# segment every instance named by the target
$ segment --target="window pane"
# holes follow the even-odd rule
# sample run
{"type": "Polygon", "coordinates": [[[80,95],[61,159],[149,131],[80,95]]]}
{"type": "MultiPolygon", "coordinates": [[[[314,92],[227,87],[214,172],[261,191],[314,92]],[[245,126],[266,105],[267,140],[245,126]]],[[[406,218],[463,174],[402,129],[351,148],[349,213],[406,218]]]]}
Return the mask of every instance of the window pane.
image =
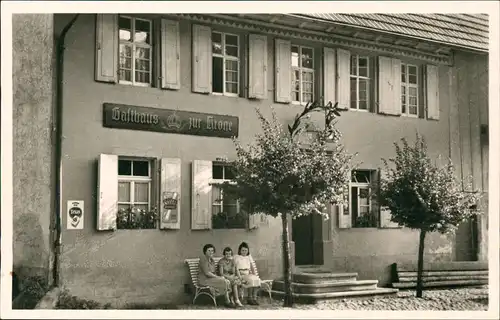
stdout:
{"type": "Polygon", "coordinates": [[[297,91],[295,91],[291,93],[291,97],[292,101],[299,101],[300,99],[300,93],[297,91]]]}
{"type": "Polygon", "coordinates": [[[313,50],[309,48],[302,48],[302,53],[301,57],[302,61],[302,67],[307,68],[313,68],[313,50]]]}
{"type": "Polygon", "coordinates": [[[238,61],[230,60],[226,60],[225,63],[226,69],[229,70],[234,71],[238,71],[238,61]]]}
{"type": "Polygon", "coordinates": [[[409,89],[409,95],[414,96],[418,95],[417,94],[417,88],[411,87],[409,89]]]}
{"type": "Polygon", "coordinates": [[[150,37],[151,33],[150,32],[150,27],[151,25],[149,21],[141,20],[136,18],[135,23],[135,29],[134,42],[145,43],[151,44],[150,37]]]}
{"type": "Polygon", "coordinates": [[[296,91],[299,92],[300,90],[300,82],[298,81],[292,81],[292,91],[296,91]]]}
{"type": "Polygon", "coordinates": [[[149,60],[136,59],[135,64],[135,66],[136,70],[149,72],[150,64],[149,60]]]}
{"type": "Polygon", "coordinates": [[[133,161],[133,175],[136,176],[149,176],[149,162],[147,161],[133,161]]]}
{"type": "Polygon", "coordinates": [[[132,67],[132,58],[120,57],[120,69],[126,69],[130,70],[132,67]]]}
{"type": "Polygon", "coordinates": [[[368,58],[366,57],[359,57],[359,66],[360,68],[365,67],[365,68],[368,67],[368,58]]]}
{"type": "Polygon", "coordinates": [[[219,204],[222,198],[222,190],[220,187],[214,186],[212,188],[212,202],[214,205],[219,204]]]}
{"type": "Polygon", "coordinates": [[[235,176],[233,167],[231,166],[225,166],[224,169],[224,179],[234,179],[235,176]]]}
{"type": "Polygon", "coordinates": [[[238,92],[238,87],[237,83],[234,83],[226,82],[226,92],[228,93],[232,93],[237,94],[238,92]]]}
{"type": "Polygon", "coordinates": [[[130,41],[131,39],[131,31],[130,33],[131,27],[131,21],[129,18],[121,17],[120,15],[119,20],[119,36],[121,40],[123,40],[130,41]]]}
{"type": "Polygon", "coordinates": [[[303,91],[308,93],[312,93],[313,89],[313,84],[311,83],[303,83],[303,91]]]}
{"type": "Polygon", "coordinates": [[[218,164],[214,164],[212,167],[212,178],[215,179],[223,179],[223,165],[218,164]]]}
{"type": "Polygon", "coordinates": [[[119,204],[118,206],[118,210],[125,210],[125,211],[129,209],[130,207],[130,205],[128,204],[119,204]]]}
{"type": "Polygon", "coordinates": [[[410,106],[409,109],[409,113],[413,115],[417,115],[418,111],[417,113],[417,106],[410,106]]]}
{"type": "Polygon", "coordinates": [[[118,163],[118,175],[131,175],[131,161],[129,160],[119,160],[118,163]]]}
{"type": "Polygon", "coordinates": [[[135,74],[135,82],[142,83],[150,83],[150,73],[148,72],[144,72],[136,71],[135,74]]]}
{"type": "Polygon", "coordinates": [[[118,187],[118,201],[121,202],[130,202],[130,183],[128,182],[119,182],[118,187]]]}
{"type": "Polygon", "coordinates": [[[238,47],[234,46],[227,46],[226,44],[225,53],[225,54],[229,56],[238,57],[238,47]]]}
{"type": "Polygon", "coordinates": [[[401,82],[404,83],[406,82],[406,65],[402,64],[401,67],[401,82]]]}
{"type": "Polygon", "coordinates": [[[350,70],[351,75],[357,75],[357,57],[358,56],[355,55],[351,56],[351,72],[350,70]]]}
{"type": "Polygon", "coordinates": [[[416,75],[417,73],[417,67],[415,66],[408,66],[408,71],[409,75],[416,75]]]}
{"type": "Polygon", "coordinates": [[[368,89],[368,81],[364,79],[359,79],[359,90],[362,91],[367,91],[368,89]]]}
{"type": "Polygon", "coordinates": [[[359,100],[362,101],[367,101],[367,92],[365,91],[361,91],[360,89],[359,94],[359,100]]]}
{"type": "Polygon", "coordinates": [[[226,205],[224,202],[223,210],[227,215],[229,217],[233,217],[237,215],[237,206],[235,205],[226,205]]]}
{"type": "Polygon", "coordinates": [[[368,108],[368,106],[367,101],[364,101],[360,100],[359,103],[359,109],[362,110],[367,110],[368,108]]]}
{"type": "Polygon", "coordinates": [[[238,73],[233,71],[226,71],[226,82],[238,82],[238,73]]]}
{"type": "Polygon", "coordinates": [[[312,102],[313,100],[313,95],[309,93],[303,93],[302,97],[302,102],[312,102]]]}
{"type": "Polygon", "coordinates": [[[120,44],[120,57],[131,57],[132,55],[132,45],[120,44]]]}
{"type": "Polygon", "coordinates": [[[415,75],[411,75],[410,73],[409,78],[409,83],[412,84],[417,84],[417,76],[415,75]]]}
{"type": "Polygon", "coordinates": [[[148,205],[146,204],[135,204],[134,207],[139,210],[143,211],[147,211],[148,209],[148,205]]]}
{"type": "Polygon", "coordinates": [[[303,72],[302,73],[302,80],[304,81],[313,82],[313,74],[314,73],[305,71],[303,72]]]}
{"type": "Polygon", "coordinates": [[[368,77],[368,68],[366,67],[359,67],[359,76],[364,77],[368,77]]]}
{"type": "Polygon", "coordinates": [[[213,69],[212,74],[212,91],[215,92],[222,93],[223,91],[223,59],[219,57],[213,57],[212,65],[213,69]]]}
{"type": "Polygon", "coordinates": [[[150,48],[136,47],[135,56],[136,59],[142,59],[149,60],[150,58],[150,48]]]}
{"type": "Polygon", "coordinates": [[[135,182],[134,193],[135,191],[134,198],[134,202],[148,202],[148,191],[149,187],[148,183],[143,183],[135,182]]]}
{"type": "Polygon", "coordinates": [[[234,35],[225,35],[226,45],[238,46],[238,36],[234,35]]]}
{"type": "Polygon", "coordinates": [[[403,101],[402,108],[402,113],[405,114],[406,112],[406,106],[404,102],[403,101]]]}
{"type": "Polygon", "coordinates": [[[358,189],[357,187],[351,187],[351,200],[352,216],[354,220],[358,215],[358,209],[357,211],[358,205],[358,199],[357,195],[358,189]]]}
{"type": "Polygon", "coordinates": [[[222,42],[222,37],[221,33],[216,32],[212,32],[212,41],[213,43],[217,43],[221,44],[222,42]]]}
{"type": "Polygon", "coordinates": [[[215,54],[222,54],[222,45],[223,44],[219,43],[212,41],[212,52],[215,54]]]}
{"type": "Polygon", "coordinates": [[[131,75],[131,71],[129,70],[120,70],[119,75],[119,79],[121,80],[128,81],[132,81],[131,75]]]}
{"type": "Polygon", "coordinates": [[[366,215],[369,214],[370,208],[369,206],[363,206],[361,204],[359,209],[360,211],[360,216],[366,215]]]}
{"type": "Polygon", "coordinates": [[[219,205],[213,205],[212,208],[212,214],[215,215],[220,214],[218,213],[222,212],[221,206],[219,205]]]}
{"type": "Polygon", "coordinates": [[[292,46],[291,62],[293,67],[299,67],[299,60],[298,47],[294,46],[292,46]]]}
{"type": "Polygon", "coordinates": [[[417,105],[417,98],[415,97],[411,97],[410,95],[409,99],[409,103],[412,107],[413,106],[417,105]]]}

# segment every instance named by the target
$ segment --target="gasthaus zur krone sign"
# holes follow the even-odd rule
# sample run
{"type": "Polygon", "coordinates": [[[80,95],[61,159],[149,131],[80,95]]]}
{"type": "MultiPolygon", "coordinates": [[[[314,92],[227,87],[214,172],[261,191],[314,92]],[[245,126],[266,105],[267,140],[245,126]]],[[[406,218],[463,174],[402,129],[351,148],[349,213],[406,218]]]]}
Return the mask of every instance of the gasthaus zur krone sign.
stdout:
{"type": "Polygon", "coordinates": [[[229,138],[238,136],[238,117],[233,116],[165,109],[154,108],[117,104],[103,103],[103,123],[104,127],[171,133],[229,138]]]}

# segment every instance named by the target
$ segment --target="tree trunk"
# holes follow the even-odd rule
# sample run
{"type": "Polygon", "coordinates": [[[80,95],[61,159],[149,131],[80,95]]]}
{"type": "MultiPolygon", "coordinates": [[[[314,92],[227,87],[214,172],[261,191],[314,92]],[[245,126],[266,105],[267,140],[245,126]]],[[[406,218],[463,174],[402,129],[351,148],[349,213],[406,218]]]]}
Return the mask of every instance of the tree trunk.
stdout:
{"type": "Polygon", "coordinates": [[[416,297],[421,298],[422,298],[423,286],[423,281],[422,277],[423,271],[424,257],[424,251],[425,239],[426,231],[422,230],[420,232],[419,246],[418,257],[417,278],[416,297]]]}
{"type": "Polygon", "coordinates": [[[293,300],[291,284],[292,280],[291,278],[290,261],[289,235],[288,229],[287,215],[284,213],[282,213],[282,242],[283,260],[284,282],[284,291],[285,295],[284,300],[284,307],[293,307],[293,300]]]}

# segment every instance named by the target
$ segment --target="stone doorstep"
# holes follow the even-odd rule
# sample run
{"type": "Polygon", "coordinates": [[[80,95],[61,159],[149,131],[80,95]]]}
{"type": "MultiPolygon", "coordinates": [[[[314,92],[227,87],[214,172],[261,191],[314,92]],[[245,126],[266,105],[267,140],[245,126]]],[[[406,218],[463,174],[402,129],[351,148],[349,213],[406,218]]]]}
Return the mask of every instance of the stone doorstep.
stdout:
{"type": "MultiPolygon", "coordinates": [[[[343,298],[368,297],[384,295],[396,295],[400,290],[393,288],[377,288],[373,290],[349,291],[340,292],[318,293],[293,293],[293,297],[301,301],[314,303],[323,300],[336,299],[343,298]]],[[[285,292],[272,290],[272,294],[277,297],[283,297],[285,292]]]]}
{"type": "Polygon", "coordinates": [[[315,273],[317,274],[311,273],[292,273],[292,281],[296,283],[312,284],[316,284],[325,282],[344,281],[357,281],[357,273],[315,273]]]}
{"type": "MultiPolygon", "coordinates": [[[[464,280],[488,280],[488,275],[462,275],[458,276],[425,276],[423,277],[424,281],[430,282],[431,281],[443,281],[464,280]]],[[[417,276],[413,276],[409,277],[399,277],[398,282],[416,282],[417,280],[417,276]]]]}
{"type": "MultiPolygon", "coordinates": [[[[445,287],[450,286],[448,287],[455,286],[479,286],[483,285],[488,284],[488,279],[484,280],[462,280],[440,281],[434,281],[428,282],[424,281],[424,287],[445,287]]],[[[412,288],[416,287],[417,283],[415,282],[396,282],[392,284],[393,288],[412,288]]]]}
{"type": "MultiPolygon", "coordinates": [[[[351,291],[372,290],[377,289],[378,280],[357,280],[355,281],[334,281],[318,283],[311,284],[297,283],[292,282],[292,287],[294,292],[299,293],[321,293],[344,292],[351,291]]],[[[277,290],[284,291],[284,281],[274,281],[274,285],[273,288],[277,290]]]]}
{"type": "MultiPolygon", "coordinates": [[[[487,270],[485,271],[423,271],[423,275],[426,276],[478,276],[483,275],[488,276],[488,272],[487,270]]],[[[398,277],[416,277],[417,275],[417,271],[398,271],[398,277]]]]}
{"type": "MultiPolygon", "coordinates": [[[[427,271],[488,271],[488,262],[478,261],[451,261],[449,262],[431,262],[433,263],[424,262],[424,270],[427,271]]],[[[399,272],[408,272],[417,271],[417,263],[396,263],[394,264],[399,272]]]]}

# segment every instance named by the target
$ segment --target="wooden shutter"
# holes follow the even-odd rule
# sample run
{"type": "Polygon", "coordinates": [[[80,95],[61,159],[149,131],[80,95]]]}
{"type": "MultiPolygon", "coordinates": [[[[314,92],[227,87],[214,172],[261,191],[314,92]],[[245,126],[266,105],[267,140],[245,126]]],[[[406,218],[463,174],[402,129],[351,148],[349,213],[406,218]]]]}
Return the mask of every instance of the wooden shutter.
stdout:
{"type": "MultiPolygon", "coordinates": [[[[380,213],[380,227],[383,228],[399,228],[399,224],[390,221],[392,215],[390,210],[386,208],[383,208],[379,207],[380,213]]],[[[383,170],[379,170],[378,179],[377,184],[378,182],[378,187],[380,188],[381,179],[386,179],[386,175],[384,171],[383,170]]]]}
{"type": "Polygon", "coordinates": [[[95,80],[100,82],[115,83],[118,81],[118,44],[119,40],[118,35],[118,14],[96,14],[96,41],[95,76],[95,80]]]}
{"type": "Polygon", "coordinates": [[[346,110],[350,108],[350,51],[342,49],[337,49],[337,96],[338,108],[346,110]]]}
{"type": "Polygon", "coordinates": [[[210,184],[212,177],[212,161],[198,160],[194,160],[192,166],[192,218],[191,229],[196,230],[207,229],[211,229],[212,221],[211,217],[212,215],[212,188],[210,184]]]}
{"type": "Polygon", "coordinates": [[[401,61],[398,59],[380,56],[379,59],[379,101],[379,113],[390,115],[401,115],[401,61]]]}
{"type": "Polygon", "coordinates": [[[115,230],[117,226],[116,222],[116,218],[118,210],[118,156],[115,155],[101,154],[98,161],[98,204],[97,206],[98,210],[97,219],[97,230],[115,230]]]}
{"type": "Polygon", "coordinates": [[[254,214],[249,214],[249,228],[250,230],[258,228],[260,224],[262,221],[262,214],[260,213],[256,213],[254,214]]]}
{"type": "Polygon", "coordinates": [[[212,55],[211,32],[211,28],[207,26],[197,25],[193,25],[192,50],[192,90],[195,92],[209,94],[212,90],[212,55]]]}
{"type": "Polygon", "coordinates": [[[335,49],[325,47],[323,50],[324,75],[324,102],[325,106],[328,102],[332,102],[333,106],[337,102],[336,97],[336,80],[337,76],[336,67],[336,54],[335,49]]]}
{"type": "Polygon", "coordinates": [[[249,39],[249,98],[258,99],[265,99],[267,96],[267,50],[268,52],[267,43],[267,36],[263,35],[249,34],[249,39]]]}
{"type": "Polygon", "coordinates": [[[430,119],[439,120],[439,88],[438,67],[433,65],[427,65],[426,70],[427,104],[427,118],[430,119]]]}
{"type": "Polygon", "coordinates": [[[180,37],[179,22],[170,20],[161,19],[161,88],[166,89],[173,89],[177,90],[180,89],[180,37]]]}
{"type": "Polygon", "coordinates": [[[162,158],[161,163],[160,198],[160,229],[180,229],[181,213],[180,206],[181,208],[181,160],[177,158],[162,158]],[[174,203],[176,207],[175,209],[171,209],[174,203]]]}
{"type": "MultiPolygon", "coordinates": [[[[352,216],[350,208],[351,204],[350,197],[350,185],[348,182],[344,188],[344,204],[338,205],[337,206],[337,210],[339,221],[339,228],[351,228],[352,226],[352,216]]],[[[350,171],[349,173],[349,182],[351,178],[350,175],[350,171]]]]}
{"type": "Polygon", "coordinates": [[[277,39],[275,41],[275,98],[276,102],[285,103],[291,103],[291,43],[289,40],[277,39]]]}

